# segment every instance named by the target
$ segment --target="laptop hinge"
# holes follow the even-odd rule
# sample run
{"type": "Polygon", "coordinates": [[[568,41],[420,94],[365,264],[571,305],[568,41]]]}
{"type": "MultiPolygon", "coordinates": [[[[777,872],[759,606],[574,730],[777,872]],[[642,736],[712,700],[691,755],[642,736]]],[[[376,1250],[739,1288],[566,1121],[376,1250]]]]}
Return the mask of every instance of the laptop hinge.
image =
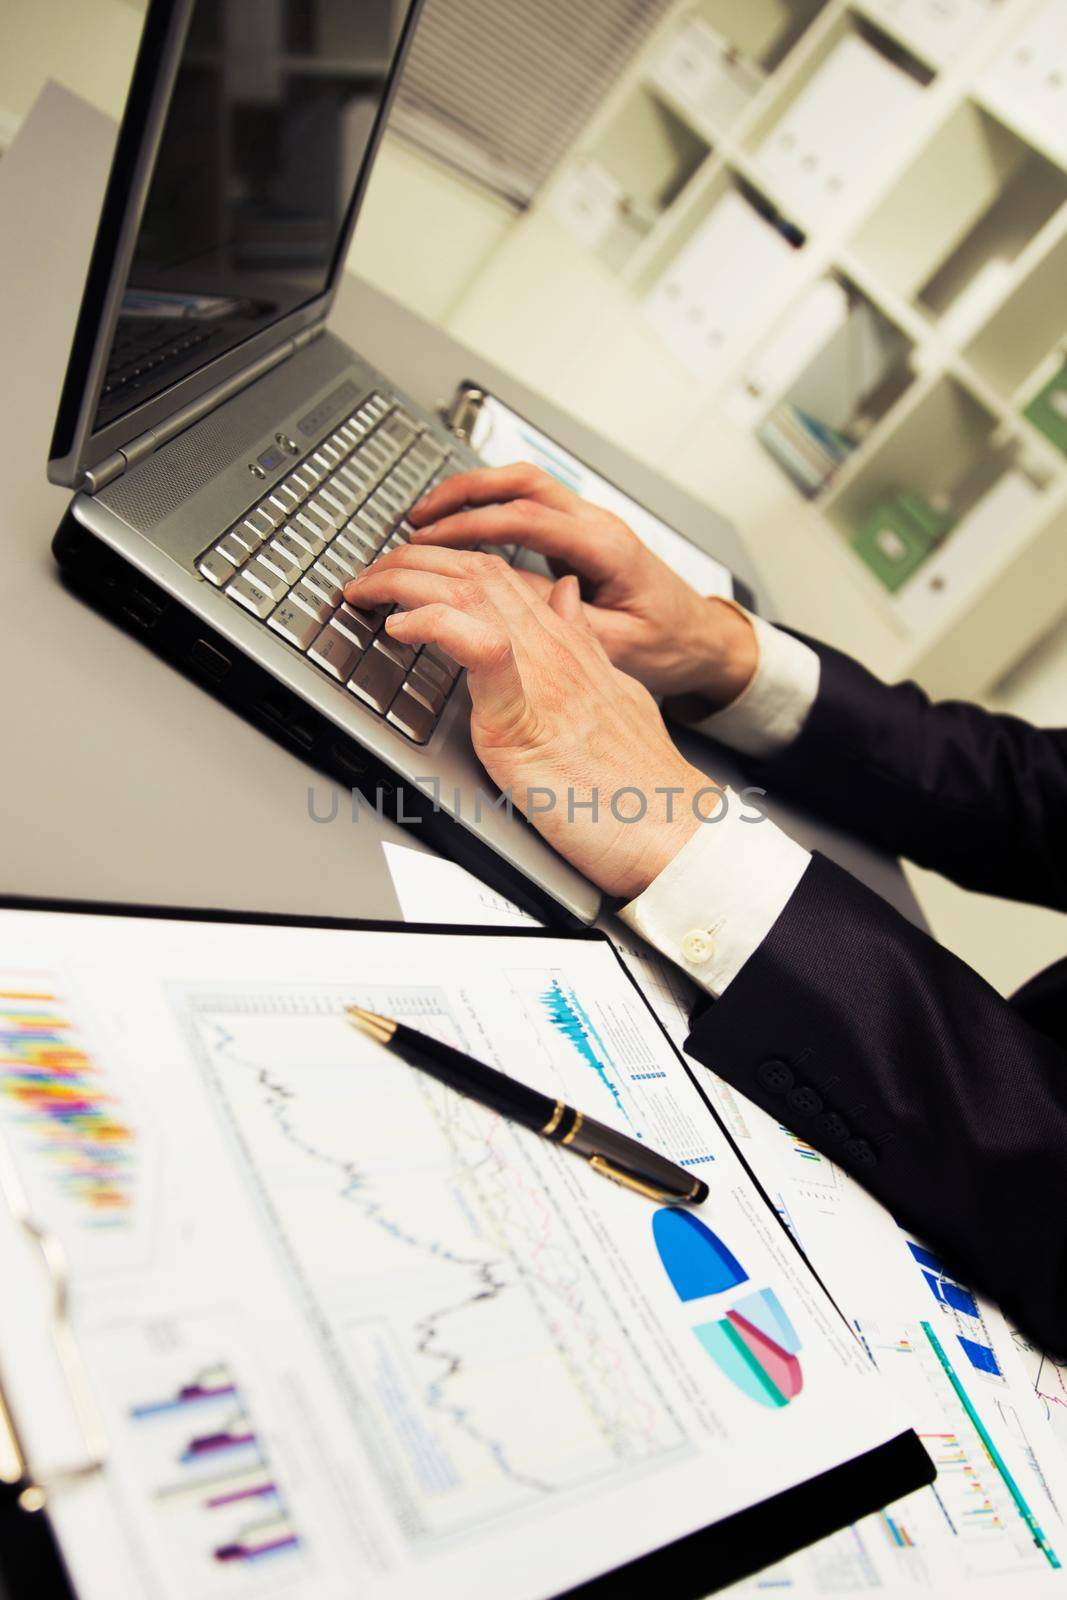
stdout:
{"type": "Polygon", "coordinates": [[[326,323],[322,321],[311,326],[273,349],[257,361],[174,413],[162,423],[131,440],[128,444],[85,472],[82,485],[89,493],[95,493],[116,478],[271,370],[324,331],[326,323]]]}

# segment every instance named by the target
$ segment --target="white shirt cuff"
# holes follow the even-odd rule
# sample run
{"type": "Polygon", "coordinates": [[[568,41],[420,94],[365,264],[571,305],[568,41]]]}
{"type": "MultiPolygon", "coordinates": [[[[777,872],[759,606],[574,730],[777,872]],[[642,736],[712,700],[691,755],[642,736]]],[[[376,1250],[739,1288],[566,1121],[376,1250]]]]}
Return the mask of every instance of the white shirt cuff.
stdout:
{"type": "Polygon", "coordinates": [[[809,863],[810,855],[749,802],[727,788],[725,811],[720,805],[717,821],[705,822],[646,890],[619,912],[620,918],[713,995],[721,994],[749,957],[758,949],[791,897],[809,863]]]}
{"type": "Polygon", "coordinates": [[[779,753],[798,736],[816,698],[819,689],[820,659],[808,645],[739,607],[749,619],[757,639],[758,665],[746,688],[727,706],[691,726],[741,753],[764,759],[779,753]]]}

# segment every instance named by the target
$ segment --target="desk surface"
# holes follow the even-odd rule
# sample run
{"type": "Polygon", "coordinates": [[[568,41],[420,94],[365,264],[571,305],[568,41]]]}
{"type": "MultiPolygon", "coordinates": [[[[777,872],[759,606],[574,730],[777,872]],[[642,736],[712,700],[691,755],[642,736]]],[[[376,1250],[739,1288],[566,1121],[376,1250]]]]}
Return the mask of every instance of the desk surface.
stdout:
{"type": "MultiPolygon", "coordinates": [[[[3,889],[14,893],[334,915],[397,916],[398,909],[379,844],[387,837],[418,845],[418,835],[366,816],[323,824],[312,819],[309,794],[321,816],[329,811],[327,782],[70,596],[59,583],[48,545],[65,506],[66,492],[46,482],[45,467],[53,418],[114,138],[112,122],[56,85],[48,86],[0,166],[0,333],[5,379],[0,396],[4,601],[0,645],[7,780],[0,791],[3,889]]],[[[728,524],[445,335],[355,278],[346,278],[331,325],[426,405],[445,399],[462,378],[478,378],[722,559],[760,590],[738,535],[728,524]]],[[[832,855],[916,921],[918,909],[896,864],[773,803],[768,807],[799,839],[832,855]]],[[[737,779],[735,767],[718,753],[687,741],[687,751],[721,778],[737,779]]]]}

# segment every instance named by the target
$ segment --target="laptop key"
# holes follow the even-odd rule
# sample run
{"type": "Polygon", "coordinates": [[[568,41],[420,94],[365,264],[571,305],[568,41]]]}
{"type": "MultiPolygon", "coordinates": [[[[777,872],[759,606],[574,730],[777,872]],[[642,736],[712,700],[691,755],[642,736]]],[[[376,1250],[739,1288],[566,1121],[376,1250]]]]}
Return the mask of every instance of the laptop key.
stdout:
{"type": "Polygon", "coordinates": [[[338,587],[342,589],[358,569],[353,566],[351,569],[332,555],[331,550],[326,550],[311,569],[317,574],[327,577],[338,587]]]}
{"type": "Polygon", "coordinates": [[[312,533],[308,527],[294,521],[287,524],[284,530],[275,537],[280,539],[284,538],[288,541],[286,548],[292,548],[296,560],[295,550],[299,549],[307,555],[309,562],[317,557],[325,547],[325,541],[312,533]]]}
{"type": "Polygon", "coordinates": [[[295,563],[301,572],[310,566],[314,557],[308,546],[292,536],[286,528],[276,534],[268,547],[284,553],[285,557],[295,563]]]}
{"type": "Polygon", "coordinates": [[[342,683],[346,683],[356,667],[362,651],[362,646],[333,624],[328,624],[318,635],[308,652],[309,657],[342,683]]]}
{"type": "Polygon", "coordinates": [[[296,582],[302,569],[300,565],[284,548],[279,546],[273,541],[262,547],[259,553],[258,560],[281,578],[287,587],[296,582]]]}
{"type": "Polygon", "coordinates": [[[439,691],[444,697],[450,691],[453,680],[441,665],[429,658],[424,647],[420,652],[412,673],[412,677],[417,677],[439,691]]]}
{"type": "Polygon", "coordinates": [[[442,710],[447,694],[439,687],[420,674],[417,665],[410,671],[404,688],[425,706],[427,710],[436,715],[442,710]]]}
{"type": "Polygon", "coordinates": [[[207,552],[198,560],[198,570],[212,583],[219,587],[223,587],[235,573],[236,566],[216,548],[207,552]]]}
{"type": "Polygon", "coordinates": [[[264,529],[262,525],[262,519],[254,519],[250,517],[246,519],[231,530],[231,536],[238,539],[248,550],[255,551],[264,541],[271,529],[264,529]]]}
{"type": "Polygon", "coordinates": [[[349,635],[354,642],[362,647],[368,646],[380,627],[381,619],[378,615],[359,611],[343,603],[332,619],[333,625],[349,635]]]}
{"type": "Polygon", "coordinates": [[[334,611],[343,598],[343,586],[327,571],[321,568],[321,559],[305,574],[304,582],[319,591],[334,611]]]}
{"type": "Polygon", "coordinates": [[[254,584],[243,574],[239,574],[226,587],[225,592],[258,618],[265,619],[272,610],[274,603],[271,597],[254,584]]]}
{"type": "Polygon", "coordinates": [[[446,674],[450,681],[454,681],[462,669],[457,663],[436,645],[431,643],[425,646],[420,659],[428,661],[441,668],[446,674]]]}
{"type": "Polygon", "coordinates": [[[416,656],[416,651],[410,646],[393,639],[390,635],[383,633],[377,643],[377,647],[393,661],[398,665],[407,669],[414,663],[416,656]]]}
{"type": "Polygon", "coordinates": [[[382,714],[388,710],[390,703],[403,681],[405,668],[398,665],[379,649],[376,639],[367,650],[347,686],[355,694],[373,709],[382,714]]]}
{"type": "Polygon", "coordinates": [[[351,568],[353,577],[362,571],[371,558],[361,541],[342,531],[331,544],[330,551],[334,558],[342,564],[351,568]]]}
{"type": "Polygon", "coordinates": [[[320,626],[329,621],[335,608],[322,593],[312,585],[301,581],[290,593],[287,600],[299,606],[315,619],[316,624],[320,626]]]}
{"type": "Polygon", "coordinates": [[[306,651],[318,633],[321,625],[319,620],[289,598],[281,602],[268,619],[268,626],[302,651],[306,651]]]}
{"type": "Polygon", "coordinates": [[[327,524],[331,532],[340,529],[348,519],[349,513],[323,488],[321,488],[306,509],[311,511],[327,524]]]}
{"type": "Polygon", "coordinates": [[[246,560],[248,555],[257,549],[258,545],[250,538],[247,543],[238,538],[235,534],[228,534],[217,542],[215,549],[218,553],[236,567],[242,564],[246,560]]]}
{"type": "Polygon", "coordinates": [[[258,558],[243,569],[242,575],[260,589],[275,603],[281,600],[290,586],[288,581],[258,558]]]}
{"type": "Polygon", "coordinates": [[[436,723],[436,715],[404,685],[397,695],[387,714],[387,720],[416,742],[422,744],[428,742],[436,723]]]}

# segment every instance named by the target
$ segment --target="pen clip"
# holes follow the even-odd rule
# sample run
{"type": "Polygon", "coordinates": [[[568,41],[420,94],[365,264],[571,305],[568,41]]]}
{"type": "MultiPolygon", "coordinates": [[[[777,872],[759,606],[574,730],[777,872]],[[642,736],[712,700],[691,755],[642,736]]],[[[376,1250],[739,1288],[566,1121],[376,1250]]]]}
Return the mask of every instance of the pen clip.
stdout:
{"type": "Polygon", "coordinates": [[[602,1155],[594,1154],[588,1158],[589,1164],[596,1172],[621,1186],[636,1192],[649,1199],[660,1202],[675,1203],[684,1198],[675,1193],[660,1188],[616,1166],[602,1155]]]}

